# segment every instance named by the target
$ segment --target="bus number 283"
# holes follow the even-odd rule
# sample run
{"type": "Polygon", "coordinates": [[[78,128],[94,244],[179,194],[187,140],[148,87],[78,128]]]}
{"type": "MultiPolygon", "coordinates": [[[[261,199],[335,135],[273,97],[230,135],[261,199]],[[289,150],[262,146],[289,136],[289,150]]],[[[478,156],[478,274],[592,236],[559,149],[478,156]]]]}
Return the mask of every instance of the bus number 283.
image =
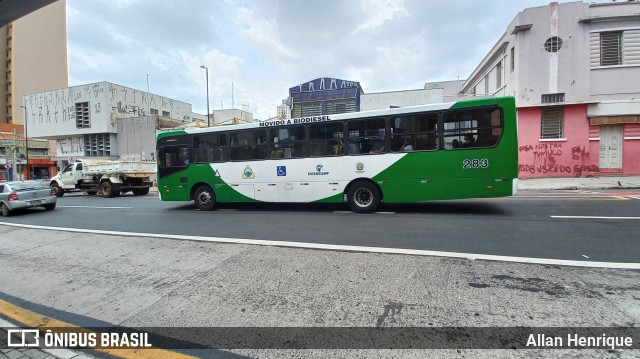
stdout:
{"type": "Polygon", "coordinates": [[[489,167],[489,163],[488,159],[484,158],[480,159],[464,159],[463,162],[463,167],[464,169],[473,168],[487,168],[489,167]]]}

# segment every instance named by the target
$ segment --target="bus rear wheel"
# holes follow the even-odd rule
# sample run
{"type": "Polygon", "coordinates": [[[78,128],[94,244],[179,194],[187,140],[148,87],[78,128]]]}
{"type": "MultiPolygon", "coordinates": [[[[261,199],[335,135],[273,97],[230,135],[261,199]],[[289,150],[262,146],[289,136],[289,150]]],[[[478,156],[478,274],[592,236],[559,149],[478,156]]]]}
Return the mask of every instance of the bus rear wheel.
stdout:
{"type": "Polygon", "coordinates": [[[194,201],[196,206],[199,210],[206,211],[210,211],[214,209],[216,205],[216,199],[214,191],[210,187],[205,185],[200,185],[196,190],[194,194],[194,201]]]}
{"type": "Polygon", "coordinates": [[[366,181],[360,181],[353,184],[349,189],[347,195],[347,201],[350,207],[354,212],[363,213],[370,213],[375,211],[381,203],[381,195],[379,189],[373,183],[366,181]]]}

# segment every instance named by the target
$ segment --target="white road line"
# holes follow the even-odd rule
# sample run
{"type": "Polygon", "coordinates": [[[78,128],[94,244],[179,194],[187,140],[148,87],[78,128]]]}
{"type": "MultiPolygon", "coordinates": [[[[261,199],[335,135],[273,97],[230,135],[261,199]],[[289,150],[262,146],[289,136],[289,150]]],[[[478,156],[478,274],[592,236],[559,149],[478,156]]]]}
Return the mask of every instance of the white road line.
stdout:
{"type": "Polygon", "coordinates": [[[551,218],[568,219],[604,219],[625,220],[639,220],[640,218],[640,217],[615,217],[595,216],[553,216],[552,214],[551,218]]]}
{"type": "Polygon", "coordinates": [[[589,259],[589,257],[583,254],[582,256],[587,259],[589,259]]]}
{"type": "Polygon", "coordinates": [[[106,206],[82,206],[64,205],[59,205],[56,207],[61,208],[83,208],[102,209],[132,209],[135,207],[126,207],[106,206]]]}
{"type": "Polygon", "coordinates": [[[133,237],[169,239],[221,243],[270,246],[309,249],[331,250],[338,251],[393,254],[458,258],[472,260],[486,260],[521,263],[581,267],[623,269],[640,269],[640,263],[602,262],[567,260],[490,255],[466,253],[402,249],[359,246],[322,244],[312,243],[231,238],[179,235],[114,231],[96,230],[30,225],[0,222],[1,225],[23,228],[71,232],[133,237]]]}

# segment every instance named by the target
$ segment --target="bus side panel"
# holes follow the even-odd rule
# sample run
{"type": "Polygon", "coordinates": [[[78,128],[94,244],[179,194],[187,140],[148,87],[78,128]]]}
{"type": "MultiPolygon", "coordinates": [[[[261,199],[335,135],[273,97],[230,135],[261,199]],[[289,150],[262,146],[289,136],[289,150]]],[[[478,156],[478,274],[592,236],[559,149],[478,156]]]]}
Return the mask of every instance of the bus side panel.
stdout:
{"type": "Polygon", "coordinates": [[[383,192],[384,201],[388,203],[395,202],[405,202],[467,198],[480,198],[508,196],[512,194],[513,169],[517,167],[517,160],[504,151],[514,146],[506,141],[495,148],[481,149],[444,150],[429,152],[414,152],[409,154],[392,166],[375,177],[383,192]]]}

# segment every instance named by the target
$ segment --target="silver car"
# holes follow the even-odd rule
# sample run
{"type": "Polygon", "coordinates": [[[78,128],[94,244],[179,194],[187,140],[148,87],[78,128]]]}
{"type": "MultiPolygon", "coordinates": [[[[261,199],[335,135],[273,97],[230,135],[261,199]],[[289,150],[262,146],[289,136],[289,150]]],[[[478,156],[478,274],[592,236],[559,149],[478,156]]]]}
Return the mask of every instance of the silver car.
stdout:
{"type": "Polygon", "coordinates": [[[0,214],[3,216],[10,216],[13,211],[17,209],[42,206],[47,210],[52,210],[56,208],[57,198],[55,195],[55,191],[48,186],[38,181],[13,181],[9,182],[0,182],[0,214]]]}

